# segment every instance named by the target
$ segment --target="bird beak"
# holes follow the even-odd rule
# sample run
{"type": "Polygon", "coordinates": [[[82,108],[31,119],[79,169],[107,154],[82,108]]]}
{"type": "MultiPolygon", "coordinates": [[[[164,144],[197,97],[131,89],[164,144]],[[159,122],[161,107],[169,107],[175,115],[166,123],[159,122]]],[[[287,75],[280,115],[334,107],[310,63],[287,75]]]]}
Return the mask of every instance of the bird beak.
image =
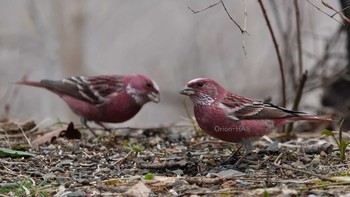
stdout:
{"type": "Polygon", "coordinates": [[[149,99],[153,102],[158,103],[160,100],[160,98],[158,94],[153,92],[149,93],[147,95],[149,99]]]}
{"type": "Polygon", "coordinates": [[[180,92],[180,94],[181,94],[185,95],[190,96],[195,94],[195,90],[192,88],[186,86],[182,88],[180,92]]]}

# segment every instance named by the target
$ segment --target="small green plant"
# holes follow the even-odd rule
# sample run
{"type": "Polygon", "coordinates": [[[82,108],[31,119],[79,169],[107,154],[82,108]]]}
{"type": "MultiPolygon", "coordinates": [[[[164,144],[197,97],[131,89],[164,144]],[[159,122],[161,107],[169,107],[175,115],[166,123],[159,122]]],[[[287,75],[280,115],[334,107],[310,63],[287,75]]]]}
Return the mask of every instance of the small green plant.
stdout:
{"type": "Polygon", "coordinates": [[[326,129],[324,130],[323,130],[322,134],[329,136],[330,136],[335,140],[336,144],[337,145],[341,156],[340,160],[343,162],[345,162],[346,158],[346,151],[347,147],[350,143],[350,141],[346,141],[343,139],[342,132],[342,128],[344,120],[343,119],[340,123],[338,135],[338,139],[336,136],[334,132],[326,129]]]}
{"type": "Polygon", "coordinates": [[[143,178],[146,180],[153,180],[154,176],[152,173],[147,173],[146,176],[145,174],[143,178]]]}
{"type": "Polygon", "coordinates": [[[269,194],[268,190],[265,189],[263,193],[263,197],[270,197],[270,192],[269,194]]]}
{"type": "Polygon", "coordinates": [[[136,155],[141,152],[145,150],[145,147],[143,145],[139,144],[132,144],[128,141],[126,139],[123,143],[123,145],[126,151],[128,152],[133,151],[135,154],[136,155]]]}
{"type": "Polygon", "coordinates": [[[52,185],[44,185],[45,183],[45,181],[40,182],[37,186],[35,183],[35,182],[28,178],[29,179],[26,179],[22,182],[16,184],[12,186],[1,188],[0,193],[1,194],[7,194],[11,192],[16,196],[48,196],[50,193],[49,189],[57,186],[52,185]]]}

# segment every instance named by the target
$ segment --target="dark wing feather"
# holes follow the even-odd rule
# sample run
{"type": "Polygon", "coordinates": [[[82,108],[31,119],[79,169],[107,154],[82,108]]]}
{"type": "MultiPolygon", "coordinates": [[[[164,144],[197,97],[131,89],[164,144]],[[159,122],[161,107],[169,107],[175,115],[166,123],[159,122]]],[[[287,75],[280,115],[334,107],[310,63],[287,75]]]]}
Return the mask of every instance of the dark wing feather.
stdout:
{"type": "Polygon", "coordinates": [[[299,112],[286,109],[266,102],[253,100],[238,96],[234,95],[229,95],[225,97],[222,103],[226,108],[225,108],[228,112],[228,116],[235,120],[244,119],[272,119],[289,117],[298,116],[304,114],[303,112],[299,112]]]}
{"type": "Polygon", "coordinates": [[[84,77],[80,76],[78,77],[72,77],[66,78],[60,81],[42,80],[41,83],[46,87],[61,94],[65,94],[89,103],[99,105],[103,104],[106,100],[106,96],[115,92],[120,92],[123,88],[123,77],[114,75],[100,75],[102,76],[88,77],[84,77]]]}

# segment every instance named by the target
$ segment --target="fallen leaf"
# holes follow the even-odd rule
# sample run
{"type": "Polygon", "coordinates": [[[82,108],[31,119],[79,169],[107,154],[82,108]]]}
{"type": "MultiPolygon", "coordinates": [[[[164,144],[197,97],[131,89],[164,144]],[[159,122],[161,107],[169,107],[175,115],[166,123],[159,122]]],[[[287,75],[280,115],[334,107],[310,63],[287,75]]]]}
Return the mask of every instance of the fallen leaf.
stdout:
{"type": "Polygon", "coordinates": [[[81,139],[81,135],[80,131],[74,128],[74,124],[71,122],[68,126],[66,130],[58,129],[50,132],[44,135],[39,137],[32,142],[32,145],[35,146],[39,146],[44,144],[51,143],[57,139],[59,137],[65,137],[68,139],[81,139]]]}
{"type": "Polygon", "coordinates": [[[44,144],[53,142],[58,136],[59,138],[59,136],[62,131],[62,129],[57,129],[59,130],[55,130],[45,134],[44,135],[39,137],[32,141],[32,145],[35,146],[39,146],[44,144]]]}
{"type": "Polygon", "coordinates": [[[18,158],[19,157],[34,157],[37,155],[29,153],[28,152],[20,151],[18,151],[4,148],[0,148],[0,155],[6,155],[6,156],[18,158]]]}
{"type": "Polygon", "coordinates": [[[139,182],[133,186],[123,194],[126,194],[127,196],[144,197],[148,197],[150,195],[151,191],[151,189],[149,189],[143,182],[139,182]]]}

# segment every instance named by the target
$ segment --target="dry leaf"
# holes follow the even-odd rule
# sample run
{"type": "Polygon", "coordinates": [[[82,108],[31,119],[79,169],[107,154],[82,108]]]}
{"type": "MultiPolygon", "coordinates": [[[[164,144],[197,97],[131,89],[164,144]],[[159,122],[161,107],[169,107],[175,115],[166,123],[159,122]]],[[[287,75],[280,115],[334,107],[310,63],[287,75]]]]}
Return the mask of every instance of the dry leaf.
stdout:
{"type": "Polygon", "coordinates": [[[58,137],[65,137],[68,139],[79,139],[81,138],[81,134],[80,131],[74,128],[74,124],[71,122],[68,126],[66,130],[58,129],[50,132],[44,135],[39,137],[32,142],[33,147],[34,146],[38,146],[55,141],[58,137]]]}
{"type": "Polygon", "coordinates": [[[150,189],[142,182],[138,182],[137,184],[133,186],[123,194],[126,194],[127,196],[140,197],[148,197],[150,195],[151,191],[151,189],[150,189]]]}

